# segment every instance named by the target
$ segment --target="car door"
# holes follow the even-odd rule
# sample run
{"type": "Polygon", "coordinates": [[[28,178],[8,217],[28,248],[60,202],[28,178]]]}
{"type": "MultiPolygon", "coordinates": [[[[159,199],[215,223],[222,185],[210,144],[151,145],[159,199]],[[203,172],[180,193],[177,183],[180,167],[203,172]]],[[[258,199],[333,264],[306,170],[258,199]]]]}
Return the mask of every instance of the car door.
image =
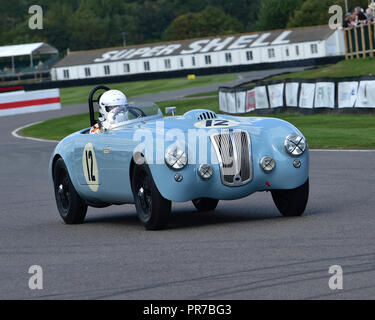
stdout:
{"type": "Polygon", "coordinates": [[[102,138],[100,141],[100,147],[97,148],[99,152],[97,157],[99,162],[100,172],[102,179],[102,191],[105,198],[112,203],[128,203],[133,201],[133,197],[131,187],[129,171],[130,166],[130,162],[132,158],[133,143],[128,134],[123,132],[124,130],[119,131],[115,130],[109,130],[100,135],[102,138]]]}
{"type": "Polygon", "coordinates": [[[100,154],[102,149],[101,139],[99,135],[80,134],[75,140],[74,151],[74,166],[75,174],[79,183],[84,188],[81,188],[89,199],[100,199],[101,189],[102,189],[101,162],[100,154]]]}
{"type": "Polygon", "coordinates": [[[132,155],[131,148],[126,148],[127,145],[126,138],[119,136],[117,131],[110,130],[98,135],[81,134],[76,140],[75,145],[75,165],[76,175],[80,183],[90,199],[118,204],[132,202],[133,198],[131,188],[129,172],[129,168],[132,155]]]}

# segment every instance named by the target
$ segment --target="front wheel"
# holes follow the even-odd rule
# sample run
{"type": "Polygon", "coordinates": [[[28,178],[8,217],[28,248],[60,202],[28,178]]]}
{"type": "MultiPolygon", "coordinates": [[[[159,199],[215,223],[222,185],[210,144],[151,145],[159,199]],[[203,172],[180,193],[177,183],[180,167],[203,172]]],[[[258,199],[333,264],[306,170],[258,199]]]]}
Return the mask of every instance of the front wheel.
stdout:
{"type": "Polygon", "coordinates": [[[201,199],[196,199],[192,201],[196,209],[200,212],[207,211],[211,211],[215,210],[218,204],[219,200],[215,199],[207,198],[199,198],[201,199]]]}
{"type": "Polygon", "coordinates": [[[137,213],[146,230],[159,230],[166,227],[171,210],[171,201],[168,200],[162,197],[156,186],[151,174],[149,167],[145,164],[141,165],[135,165],[132,177],[132,187],[137,213]]]}
{"type": "Polygon", "coordinates": [[[60,215],[66,224],[78,224],[83,223],[86,215],[88,206],[84,200],[80,198],[73,185],[69,176],[68,171],[64,162],[61,158],[56,162],[54,169],[53,175],[56,204],[60,215]]]}
{"type": "Polygon", "coordinates": [[[275,190],[271,191],[273,200],[276,206],[282,215],[287,217],[300,216],[303,214],[306,208],[309,196],[309,179],[304,183],[304,184],[297,188],[288,190],[275,190]]]}

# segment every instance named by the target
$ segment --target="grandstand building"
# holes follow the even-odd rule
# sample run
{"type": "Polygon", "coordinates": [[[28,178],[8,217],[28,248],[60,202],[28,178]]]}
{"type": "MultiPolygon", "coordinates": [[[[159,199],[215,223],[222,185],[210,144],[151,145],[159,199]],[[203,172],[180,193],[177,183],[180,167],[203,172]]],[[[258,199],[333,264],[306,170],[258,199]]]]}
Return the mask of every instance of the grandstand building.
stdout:
{"type": "Polygon", "coordinates": [[[20,81],[22,79],[34,78],[36,74],[47,73],[48,75],[52,65],[56,63],[59,59],[59,53],[57,49],[46,43],[41,42],[39,43],[20,44],[16,45],[0,46],[0,81],[12,80],[16,80],[20,81]]]}
{"type": "Polygon", "coordinates": [[[75,52],[71,52],[51,69],[52,80],[70,80],[121,76],[128,75],[182,71],[198,74],[206,69],[219,72],[225,69],[233,71],[252,70],[257,66],[268,67],[277,67],[302,64],[309,65],[324,63],[325,59],[345,55],[345,45],[342,30],[332,30],[327,26],[319,26],[304,28],[288,29],[265,32],[202,38],[198,39],[151,44],[75,52]]]}

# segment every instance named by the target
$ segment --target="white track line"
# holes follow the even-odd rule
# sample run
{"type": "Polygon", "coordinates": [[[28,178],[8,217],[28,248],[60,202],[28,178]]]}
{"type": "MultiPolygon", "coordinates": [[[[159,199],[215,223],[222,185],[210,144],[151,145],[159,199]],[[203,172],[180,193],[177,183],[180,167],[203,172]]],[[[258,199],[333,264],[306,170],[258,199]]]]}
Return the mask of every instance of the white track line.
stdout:
{"type": "MultiPolygon", "coordinates": [[[[48,142],[57,143],[60,141],[55,140],[51,140],[36,138],[29,137],[23,136],[18,134],[18,132],[26,128],[40,123],[44,121],[40,121],[34,123],[28,124],[18,128],[12,131],[12,135],[16,138],[20,139],[24,139],[41,142],[48,142]]],[[[375,152],[375,150],[368,150],[342,149],[310,149],[310,151],[317,152],[357,152],[370,153],[375,152]]]]}
{"type": "Polygon", "coordinates": [[[20,131],[31,126],[41,123],[43,121],[38,121],[40,122],[36,122],[22,126],[12,131],[12,136],[19,139],[24,139],[41,142],[48,142],[57,143],[60,141],[55,140],[51,140],[36,138],[29,137],[23,136],[17,133],[20,131]]]}

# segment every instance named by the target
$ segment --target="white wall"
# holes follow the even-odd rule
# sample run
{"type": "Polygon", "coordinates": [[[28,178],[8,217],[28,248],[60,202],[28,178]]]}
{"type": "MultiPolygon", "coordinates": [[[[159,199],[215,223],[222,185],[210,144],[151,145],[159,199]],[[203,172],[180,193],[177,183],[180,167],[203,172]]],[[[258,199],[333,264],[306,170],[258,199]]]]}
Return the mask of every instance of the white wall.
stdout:
{"type": "Polygon", "coordinates": [[[341,29],[337,29],[326,41],[326,54],[327,56],[331,56],[344,55],[345,53],[345,45],[343,32],[341,29]]]}
{"type": "Polygon", "coordinates": [[[54,68],[56,75],[56,80],[65,80],[63,76],[63,69],[69,70],[70,79],[83,79],[88,78],[85,74],[85,67],[91,68],[91,77],[101,77],[114,76],[152,72],[158,72],[218,67],[234,65],[246,65],[262,63],[269,63],[317,58],[334,55],[341,55],[345,53],[343,39],[341,29],[329,36],[328,40],[311,42],[306,42],[260,47],[205,53],[201,53],[185,55],[164,57],[156,57],[145,59],[99,63],[61,68],[54,68]],[[248,61],[246,55],[248,51],[252,51],[253,55],[253,60],[248,61]],[[170,59],[171,68],[166,70],[164,60],[170,59]],[[232,62],[227,62],[225,58],[226,53],[232,54],[232,62]],[[311,48],[311,44],[317,45],[318,53],[312,53],[311,48]],[[150,65],[150,71],[144,71],[144,64],[147,60],[150,65]],[[106,65],[110,66],[110,74],[105,76],[104,69],[106,65]],[[211,56],[211,64],[207,65],[204,58],[207,55],[211,56]],[[124,72],[124,64],[129,64],[130,68],[130,72],[124,72]],[[273,49],[275,54],[273,58],[269,58],[269,49],[273,49]],[[181,57],[185,63],[182,68],[180,62],[181,57]],[[295,54],[297,45],[299,49],[299,55],[295,54]],[[192,57],[195,57],[195,67],[192,63],[192,57]],[[289,56],[285,55],[288,48],[289,56]]]}

